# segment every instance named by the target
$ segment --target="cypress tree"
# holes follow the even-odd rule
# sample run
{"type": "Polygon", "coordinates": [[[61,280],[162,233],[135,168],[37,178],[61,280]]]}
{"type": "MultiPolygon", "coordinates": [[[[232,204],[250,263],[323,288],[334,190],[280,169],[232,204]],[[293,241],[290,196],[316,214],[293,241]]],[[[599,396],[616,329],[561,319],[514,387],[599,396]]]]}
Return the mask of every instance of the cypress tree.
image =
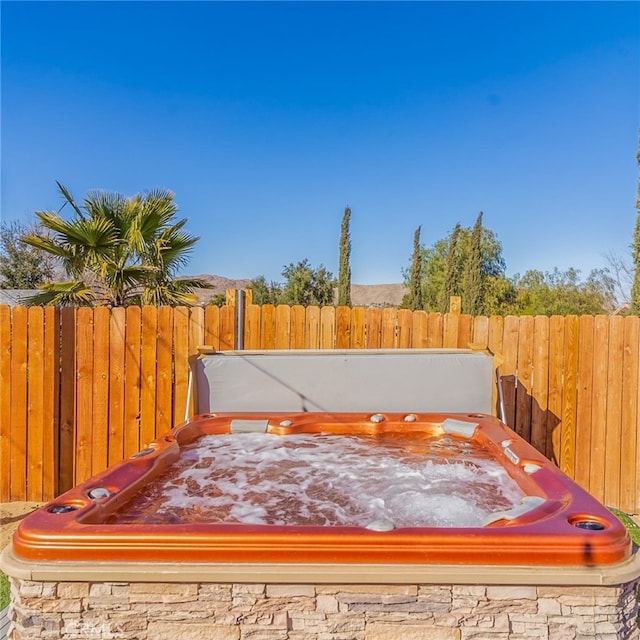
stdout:
{"type": "Polygon", "coordinates": [[[413,252],[410,274],[409,293],[409,309],[413,311],[423,309],[423,304],[421,282],[422,260],[422,254],[420,244],[421,225],[414,231],[413,252]]]}
{"type": "Polygon", "coordinates": [[[351,306],[351,278],[350,255],[351,251],[350,230],[350,225],[351,209],[347,206],[344,211],[342,222],[339,251],[338,297],[338,306],[351,306]]]}
{"type": "Polygon", "coordinates": [[[480,212],[474,225],[470,241],[469,253],[465,262],[463,281],[462,302],[462,312],[477,316],[480,313],[482,304],[482,249],[481,245],[482,235],[482,221],[483,213],[480,212]]]}
{"type": "Polygon", "coordinates": [[[455,295],[457,276],[457,261],[456,257],[458,240],[461,230],[461,224],[457,223],[451,235],[449,245],[447,251],[441,307],[441,312],[446,313],[449,308],[449,302],[452,295],[455,295]]]}

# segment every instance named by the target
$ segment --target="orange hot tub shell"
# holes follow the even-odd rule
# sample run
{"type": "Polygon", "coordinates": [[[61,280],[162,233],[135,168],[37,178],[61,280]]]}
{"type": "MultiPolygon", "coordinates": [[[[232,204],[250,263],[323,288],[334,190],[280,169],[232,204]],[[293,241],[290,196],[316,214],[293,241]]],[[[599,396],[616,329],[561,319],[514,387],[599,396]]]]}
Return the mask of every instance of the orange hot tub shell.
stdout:
{"type": "Polygon", "coordinates": [[[632,557],[632,545],[628,533],[618,519],[503,423],[488,415],[439,414],[412,414],[410,423],[404,414],[372,414],[301,413],[257,414],[252,412],[198,415],[151,444],[147,450],[112,467],[63,495],[23,520],[13,539],[12,554],[16,560],[34,563],[66,562],[157,563],[200,563],[268,565],[444,565],[538,567],[605,567],[623,564],[632,557]],[[448,419],[463,428],[452,437],[469,438],[490,451],[528,496],[535,496],[534,506],[483,527],[467,528],[413,527],[380,532],[359,527],[293,526],[207,523],[172,524],[109,524],[105,521],[144,486],[168,468],[179,457],[181,447],[206,434],[229,433],[232,424],[264,422],[271,433],[285,436],[294,433],[372,434],[426,430],[442,434],[448,419]],[[585,530],[576,525],[594,523],[598,530],[585,530]],[[97,488],[109,491],[102,498],[97,488]]]}

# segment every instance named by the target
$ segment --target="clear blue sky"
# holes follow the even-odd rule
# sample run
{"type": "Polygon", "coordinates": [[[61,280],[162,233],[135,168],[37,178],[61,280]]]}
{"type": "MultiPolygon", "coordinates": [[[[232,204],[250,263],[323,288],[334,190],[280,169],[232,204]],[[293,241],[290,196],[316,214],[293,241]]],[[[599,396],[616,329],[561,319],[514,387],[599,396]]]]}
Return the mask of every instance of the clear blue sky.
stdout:
{"type": "Polygon", "coordinates": [[[307,258],[315,268],[322,264],[337,276],[339,235],[344,206],[351,206],[352,283],[399,283],[411,257],[414,231],[420,225],[425,246],[447,236],[457,223],[472,227],[479,210],[502,244],[509,276],[532,269],[578,268],[584,278],[592,268],[604,268],[608,252],[628,257],[637,213],[640,58],[640,2],[82,2],[13,2],[1,1],[2,57],[2,220],[32,221],[34,210],[58,209],[62,202],[54,181],[63,182],[80,201],[89,190],[102,189],[130,195],[158,187],[172,189],[190,232],[202,237],[185,272],[282,281],[282,266],[307,258]]]}

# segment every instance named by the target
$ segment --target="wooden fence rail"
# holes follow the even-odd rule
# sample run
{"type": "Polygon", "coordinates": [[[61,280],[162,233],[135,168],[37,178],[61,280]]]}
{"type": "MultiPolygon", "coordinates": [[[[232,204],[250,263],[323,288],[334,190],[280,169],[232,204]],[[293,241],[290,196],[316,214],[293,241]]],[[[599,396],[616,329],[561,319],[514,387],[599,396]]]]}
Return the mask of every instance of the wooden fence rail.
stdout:
{"type": "MultiPolygon", "coordinates": [[[[0,501],[47,500],[145,446],[151,440],[182,421],[187,411],[189,357],[203,343],[222,350],[235,347],[235,308],[231,306],[198,308],[139,307],[115,308],[53,308],[0,306],[0,501]]],[[[606,504],[634,514],[640,512],[640,384],[640,318],[598,316],[476,317],[394,309],[248,305],[245,311],[243,334],[245,349],[414,348],[485,346],[504,357],[500,370],[508,423],[571,477],[606,504]]]]}

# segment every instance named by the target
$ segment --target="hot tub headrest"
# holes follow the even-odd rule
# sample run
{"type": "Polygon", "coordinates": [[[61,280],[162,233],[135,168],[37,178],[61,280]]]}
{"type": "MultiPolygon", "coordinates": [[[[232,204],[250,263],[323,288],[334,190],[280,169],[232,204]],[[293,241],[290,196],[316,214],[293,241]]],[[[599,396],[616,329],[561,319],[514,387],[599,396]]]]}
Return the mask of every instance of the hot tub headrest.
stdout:
{"type": "Polygon", "coordinates": [[[493,413],[494,366],[492,357],[484,352],[460,349],[452,350],[426,349],[398,350],[291,350],[204,352],[195,361],[195,413],[242,411],[295,411],[365,412],[372,411],[403,412],[438,412],[493,413]]]}

